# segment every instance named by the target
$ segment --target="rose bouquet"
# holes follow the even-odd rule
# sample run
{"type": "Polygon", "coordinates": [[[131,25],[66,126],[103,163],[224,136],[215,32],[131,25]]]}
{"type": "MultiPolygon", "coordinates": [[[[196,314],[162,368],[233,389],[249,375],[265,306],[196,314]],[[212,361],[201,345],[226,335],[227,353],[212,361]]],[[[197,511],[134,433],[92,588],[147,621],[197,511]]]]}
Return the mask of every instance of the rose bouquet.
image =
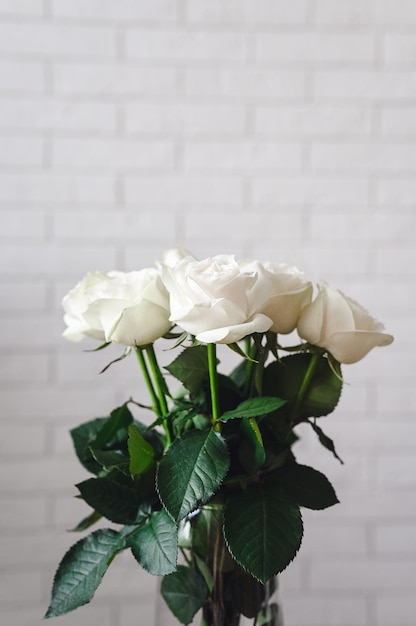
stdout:
{"type": "Polygon", "coordinates": [[[99,350],[114,342],[125,347],[120,359],[136,353],[152,406],[130,399],[107,417],[93,419],[73,429],[71,434],[77,458],[92,476],[77,485],[79,495],[92,509],[74,530],[84,531],[103,517],[117,526],[93,531],[69,549],[58,568],[46,617],[61,615],[90,601],[110,563],[119,552],[129,550],[145,572],[162,577],[161,594],[179,623],[190,624],[199,611],[203,626],[238,626],[243,615],[257,625],[280,625],[277,605],[272,597],[276,576],[295,558],[303,537],[301,508],[324,509],[338,502],[333,486],[321,472],[297,462],[292,448],[297,438],[295,428],[303,422],[311,427],[324,447],[338,457],[333,441],[323,432],[318,419],[334,411],[342,390],[341,364],[359,362],[373,347],[391,344],[393,337],[363,307],[338,291],[322,285],[313,300],[313,287],[296,268],[257,261],[238,261],[226,254],[198,261],[184,249],[168,250],[158,266],[133,272],[90,272],[63,298],[67,338],[76,342],[86,336],[100,341],[99,350]],[[238,365],[227,375],[220,372],[219,343],[238,354],[238,365]],[[172,361],[162,372],[154,345],[156,341],[176,351],[172,361]],[[281,336],[296,330],[300,338],[295,345],[282,345],[281,336]],[[152,419],[141,421],[146,412],[152,419]]]}

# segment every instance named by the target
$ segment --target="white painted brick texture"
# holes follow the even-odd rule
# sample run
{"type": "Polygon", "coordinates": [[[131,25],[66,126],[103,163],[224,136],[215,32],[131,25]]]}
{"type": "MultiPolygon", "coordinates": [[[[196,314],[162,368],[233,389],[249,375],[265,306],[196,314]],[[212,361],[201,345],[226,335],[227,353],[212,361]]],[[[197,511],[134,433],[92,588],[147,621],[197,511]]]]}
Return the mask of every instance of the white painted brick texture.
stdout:
{"type": "MultiPolygon", "coordinates": [[[[86,477],[73,456],[68,430],[81,421],[105,414],[132,395],[147,401],[134,361],[124,361],[100,376],[108,355],[87,353],[62,339],[61,297],[90,269],[137,269],[154,263],[168,246],[185,245],[201,256],[224,252],[296,264],[314,280],[326,280],[366,305],[397,337],[391,348],[375,351],[359,364],[344,368],[346,384],[338,411],[324,423],[346,465],[340,466],[307,431],[299,431],[298,459],[325,472],[335,485],[341,503],[327,512],[305,512],[305,543],[297,559],[281,576],[281,594],[286,626],[415,626],[416,528],[416,406],[414,388],[414,322],[416,310],[416,110],[416,2],[412,0],[151,0],[0,0],[0,326],[1,330],[0,395],[2,428],[0,442],[0,623],[9,626],[41,626],[56,565],[75,537],[65,532],[87,513],[72,485],[86,477]]],[[[113,565],[92,604],[60,619],[61,626],[124,626],[154,623],[155,581],[124,556],[113,565]]]]}

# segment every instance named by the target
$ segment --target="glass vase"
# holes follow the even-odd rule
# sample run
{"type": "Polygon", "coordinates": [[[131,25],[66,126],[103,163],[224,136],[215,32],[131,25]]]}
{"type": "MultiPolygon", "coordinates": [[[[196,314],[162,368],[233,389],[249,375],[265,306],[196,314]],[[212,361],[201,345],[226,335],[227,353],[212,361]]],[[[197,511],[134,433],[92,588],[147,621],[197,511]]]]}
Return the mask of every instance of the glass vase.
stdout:
{"type": "MultiPolygon", "coordinates": [[[[182,522],[179,534],[179,544],[182,564],[194,570],[195,577],[204,579],[207,589],[207,594],[201,608],[197,612],[191,622],[192,626],[283,626],[282,614],[277,599],[277,576],[263,584],[256,580],[233,560],[226,546],[222,531],[222,506],[210,504],[203,507],[189,519],[182,522]]],[[[184,622],[173,614],[160,593],[156,605],[155,626],[177,626],[184,622]]]]}

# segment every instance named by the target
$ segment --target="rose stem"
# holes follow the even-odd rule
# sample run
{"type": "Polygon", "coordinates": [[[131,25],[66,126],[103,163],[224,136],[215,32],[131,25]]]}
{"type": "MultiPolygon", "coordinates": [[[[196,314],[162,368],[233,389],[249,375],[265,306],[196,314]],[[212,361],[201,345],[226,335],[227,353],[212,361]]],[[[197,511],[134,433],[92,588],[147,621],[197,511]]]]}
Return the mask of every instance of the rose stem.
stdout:
{"type": "Polygon", "coordinates": [[[141,367],[144,379],[150,395],[151,396],[153,408],[157,416],[157,417],[161,417],[161,410],[159,401],[152,382],[146,362],[144,357],[143,348],[137,346],[136,353],[139,363],[141,367]]]}
{"type": "Polygon", "coordinates": [[[319,356],[318,354],[313,354],[299,389],[291,412],[292,422],[299,408],[312,379],[313,375],[318,364],[319,356]]]}
{"type": "Polygon", "coordinates": [[[161,416],[163,418],[163,426],[165,430],[168,445],[172,444],[172,435],[168,421],[166,418],[169,412],[164,390],[162,384],[162,376],[154,349],[153,344],[148,344],[145,348],[156,385],[158,392],[159,405],[161,410],[161,416]]]}
{"type": "Polygon", "coordinates": [[[253,359],[251,344],[251,337],[247,336],[245,339],[245,347],[247,356],[249,357],[246,362],[245,382],[244,385],[243,394],[244,398],[248,398],[252,385],[252,376],[255,363],[253,359]]]}
{"type": "Polygon", "coordinates": [[[207,346],[208,366],[211,396],[212,410],[212,423],[215,430],[220,431],[220,424],[219,420],[220,414],[219,405],[218,386],[217,371],[216,367],[217,363],[216,354],[216,344],[212,343],[208,343],[207,346]]]}

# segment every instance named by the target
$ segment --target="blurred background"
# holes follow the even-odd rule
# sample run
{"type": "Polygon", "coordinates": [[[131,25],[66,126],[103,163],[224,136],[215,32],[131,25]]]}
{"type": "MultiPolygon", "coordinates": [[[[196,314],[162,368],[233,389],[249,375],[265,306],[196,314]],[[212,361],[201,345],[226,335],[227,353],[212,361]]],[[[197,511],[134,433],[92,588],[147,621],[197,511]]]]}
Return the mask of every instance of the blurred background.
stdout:
{"type": "MultiPolygon", "coordinates": [[[[414,380],[416,176],[416,2],[407,0],[0,0],[0,306],[1,355],[0,518],[0,622],[8,626],[40,626],[47,605],[54,572],[65,550],[80,536],[66,532],[89,512],[73,485],[87,477],[75,458],[67,429],[94,417],[104,416],[131,396],[147,402],[135,359],[127,359],[100,376],[98,371],[119,352],[83,353],[88,344],[71,344],[62,339],[61,297],[89,270],[138,269],[154,264],[166,248],[182,244],[200,258],[222,252],[297,265],[312,281],[324,280],[364,304],[397,338],[390,348],[376,349],[359,364],[344,367],[345,388],[338,410],[320,424],[335,441],[343,466],[306,433],[299,431],[298,460],[327,473],[342,503],[324,512],[305,511],[306,536],[299,557],[280,577],[285,626],[414,626],[416,611],[416,434],[414,380]]],[[[156,580],[141,571],[127,553],[114,562],[92,604],[57,620],[60,626],[129,626],[153,623],[156,580]]]]}

